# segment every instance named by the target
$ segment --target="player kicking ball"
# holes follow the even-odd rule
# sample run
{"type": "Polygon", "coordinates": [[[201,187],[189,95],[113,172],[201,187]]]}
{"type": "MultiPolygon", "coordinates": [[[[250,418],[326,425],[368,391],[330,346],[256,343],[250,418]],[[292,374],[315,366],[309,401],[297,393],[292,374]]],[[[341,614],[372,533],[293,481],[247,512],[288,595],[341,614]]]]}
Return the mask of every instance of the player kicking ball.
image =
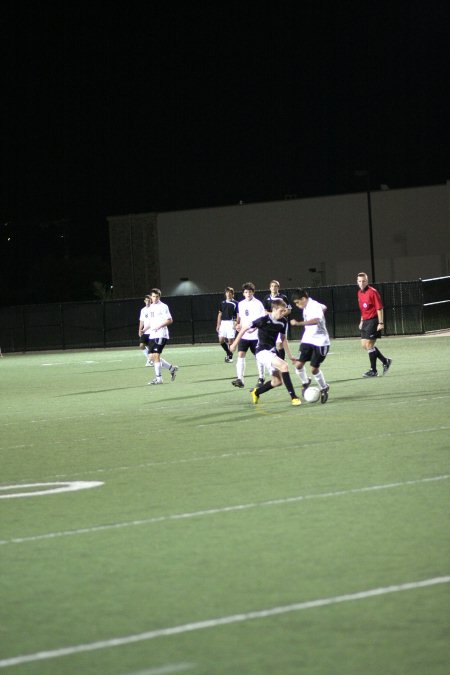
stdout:
{"type": "Polygon", "coordinates": [[[294,389],[289,372],[288,364],[276,354],[276,346],[278,335],[282,336],[283,347],[289,358],[293,359],[286,337],[288,322],[285,316],[288,309],[287,305],[282,299],[273,300],[271,313],[256,319],[250,324],[242,327],[230,347],[231,353],[236,350],[243,335],[248,331],[258,330],[258,340],[255,352],[258,363],[264,366],[271,374],[271,379],[258,387],[251,390],[252,403],[257,404],[260,396],[269,390],[284,384],[291,398],[292,406],[299,406],[301,402],[294,389]]]}

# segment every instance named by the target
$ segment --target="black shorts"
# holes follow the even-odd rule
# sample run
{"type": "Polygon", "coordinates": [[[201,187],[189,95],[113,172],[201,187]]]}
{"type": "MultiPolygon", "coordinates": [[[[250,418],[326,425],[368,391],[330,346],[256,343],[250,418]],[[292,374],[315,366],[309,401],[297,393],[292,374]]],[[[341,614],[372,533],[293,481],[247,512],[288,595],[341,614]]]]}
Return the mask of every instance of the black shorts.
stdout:
{"type": "Polygon", "coordinates": [[[381,331],[377,331],[377,327],[379,322],[377,317],[365,320],[363,320],[361,330],[361,339],[371,340],[374,341],[381,337],[381,331]]]}
{"type": "Polygon", "coordinates": [[[144,345],[148,347],[150,339],[149,335],[147,334],[142,334],[140,337],[140,345],[144,345]]]}
{"type": "Polygon", "coordinates": [[[161,354],[168,340],[167,338],[157,338],[155,339],[150,339],[148,345],[148,349],[149,353],[156,353],[161,354]]]}
{"type": "Polygon", "coordinates": [[[249,348],[253,355],[257,354],[256,353],[257,340],[252,340],[240,339],[239,343],[238,344],[238,352],[243,352],[247,353],[247,352],[249,348]]]}
{"type": "Polygon", "coordinates": [[[300,346],[300,352],[298,360],[302,362],[310,362],[311,366],[318,367],[325,359],[327,355],[329,350],[329,346],[318,346],[306,343],[302,343],[300,346]]]}

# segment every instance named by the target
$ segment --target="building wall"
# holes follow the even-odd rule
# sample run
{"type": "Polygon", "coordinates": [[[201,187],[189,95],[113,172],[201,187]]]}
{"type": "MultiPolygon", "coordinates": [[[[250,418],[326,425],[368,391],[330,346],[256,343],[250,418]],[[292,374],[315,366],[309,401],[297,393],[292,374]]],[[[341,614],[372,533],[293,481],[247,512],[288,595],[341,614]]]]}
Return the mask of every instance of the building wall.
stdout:
{"type": "MultiPolygon", "coordinates": [[[[164,296],[222,291],[227,284],[239,289],[243,282],[251,280],[261,289],[266,288],[271,278],[279,279],[282,287],[311,286],[354,283],[356,273],[363,270],[371,274],[369,235],[368,204],[366,193],[353,194],[161,213],[156,214],[160,283],[164,296]]],[[[450,181],[443,185],[396,190],[382,190],[371,193],[373,244],[376,281],[403,281],[450,274],[450,181]]],[[[119,217],[115,217],[115,226],[120,228],[119,217]]]]}

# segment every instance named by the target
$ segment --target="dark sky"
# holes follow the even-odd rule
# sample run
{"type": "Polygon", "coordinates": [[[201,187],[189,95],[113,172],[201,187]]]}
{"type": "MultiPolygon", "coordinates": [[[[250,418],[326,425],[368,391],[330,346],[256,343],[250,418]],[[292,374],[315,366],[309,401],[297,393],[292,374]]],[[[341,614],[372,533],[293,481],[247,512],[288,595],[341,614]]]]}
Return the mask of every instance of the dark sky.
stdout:
{"type": "Polygon", "coordinates": [[[268,9],[255,2],[210,2],[132,2],[125,5],[86,3],[3,3],[2,8],[6,56],[2,101],[6,117],[3,140],[2,223],[47,223],[65,219],[65,227],[89,230],[92,249],[105,251],[105,216],[122,213],[190,208],[279,199],[286,195],[309,196],[362,190],[364,186],[354,175],[355,169],[370,168],[372,188],[386,182],[391,188],[438,183],[450,178],[449,127],[450,53],[448,47],[449,3],[444,1],[372,2],[271,2],[268,9]]]}

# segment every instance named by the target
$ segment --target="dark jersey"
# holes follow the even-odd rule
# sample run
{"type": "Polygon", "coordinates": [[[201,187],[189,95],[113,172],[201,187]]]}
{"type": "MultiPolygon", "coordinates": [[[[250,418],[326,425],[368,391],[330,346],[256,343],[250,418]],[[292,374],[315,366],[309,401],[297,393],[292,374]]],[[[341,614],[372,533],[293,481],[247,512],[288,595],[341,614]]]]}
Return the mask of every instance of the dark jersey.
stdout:
{"type": "Polygon", "coordinates": [[[273,319],[270,315],[266,315],[253,321],[251,325],[254,327],[258,328],[258,343],[256,349],[256,353],[264,350],[275,351],[276,347],[277,338],[279,334],[287,335],[286,334],[288,323],[287,319],[283,317],[277,320],[273,319]]]}
{"type": "Polygon", "coordinates": [[[221,320],[236,320],[237,316],[237,311],[238,305],[237,301],[233,300],[222,300],[219,310],[221,313],[221,320]]]}
{"type": "Polygon", "coordinates": [[[281,293],[279,293],[275,296],[269,295],[264,298],[263,303],[265,310],[269,312],[272,310],[272,301],[276,299],[281,299],[285,302],[289,309],[290,309],[290,307],[287,296],[281,293]]]}

